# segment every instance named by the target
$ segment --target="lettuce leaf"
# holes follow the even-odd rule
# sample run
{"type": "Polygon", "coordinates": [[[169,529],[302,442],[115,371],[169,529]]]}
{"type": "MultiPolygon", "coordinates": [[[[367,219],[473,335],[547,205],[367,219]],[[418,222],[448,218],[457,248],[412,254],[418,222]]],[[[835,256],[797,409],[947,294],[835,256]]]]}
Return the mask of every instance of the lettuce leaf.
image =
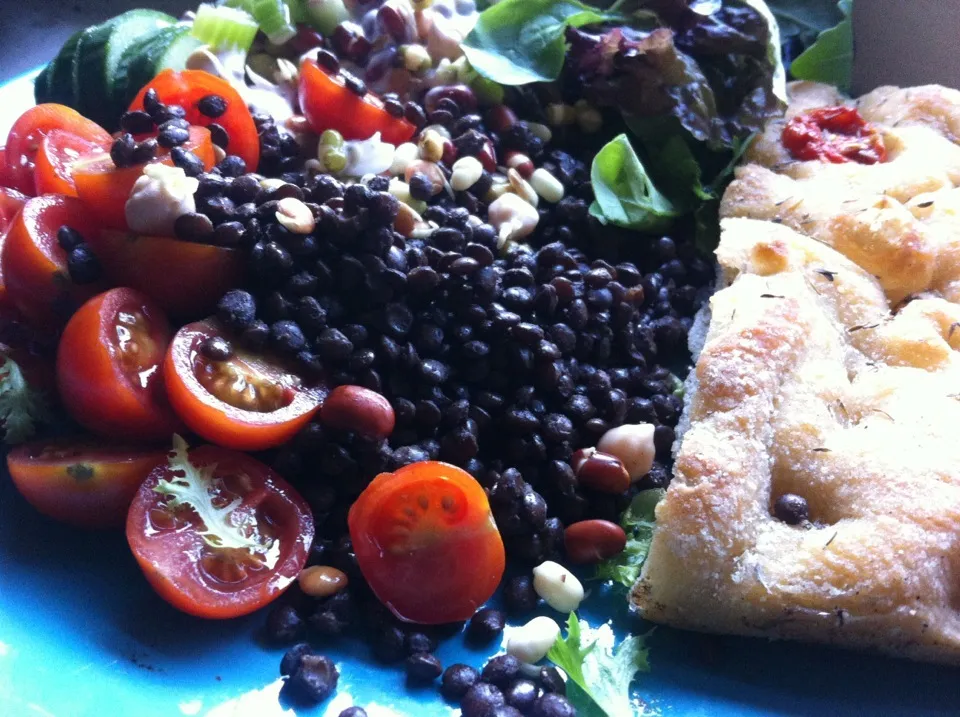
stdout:
{"type": "Polygon", "coordinates": [[[822,32],[814,43],[791,63],[791,73],[797,79],[821,82],[835,85],[843,91],[849,92],[851,84],[853,53],[852,0],[840,0],[837,6],[843,18],[837,25],[822,32]]]}
{"type": "Polygon", "coordinates": [[[647,635],[634,635],[626,638],[615,647],[615,635],[608,624],[595,629],[578,619],[574,612],[568,617],[566,638],[561,633],[546,658],[565,671],[569,679],[567,697],[582,716],[633,717],[647,711],[630,698],[630,686],[639,672],[649,671],[648,650],[645,643],[647,635]]]}
{"type": "Polygon", "coordinates": [[[50,415],[49,407],[43,395],[31,387],[27,382],[18,364],[12,358],[0,354],[0,421],[4,434],[4,442],[11,445],[21,443],[33,437],[36,432],[36,424],[48,422],[50,415]]]}
{"type": "Polygon", "coordinates": [[[600,563],[596,568],[595,577],[600,580],[610,580],[629,589],[633,587],[639,576],[649,550],[655,524],[654,512],[656,505],[666,492],[661,489],[652,489],[638,493],[621,517],[620,524],[626,533],[628,538],[625,549],[619,554],[600,563]]]}

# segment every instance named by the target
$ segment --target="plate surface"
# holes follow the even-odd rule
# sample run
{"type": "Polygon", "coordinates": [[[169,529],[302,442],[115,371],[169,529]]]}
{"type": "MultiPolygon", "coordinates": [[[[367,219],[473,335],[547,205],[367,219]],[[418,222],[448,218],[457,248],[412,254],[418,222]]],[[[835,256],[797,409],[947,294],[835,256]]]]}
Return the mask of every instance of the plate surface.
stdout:
{"type": "MultiPolygon", "coordinates": [[[[297,712],[278,699],[280,650],[264,645],[256,638],[262,615],[229,622],[202,622],[176,612],[155,596],[143,579],[120,533],[86,533],[59,526],[41,517],[18,495],[4,472],[0,476],[0,717],[167,717],[205,715],[212,717],[273,717],[299,714],[335,716],[351,703],[364,706],[372,717],[395,715],[438,717],[458,713],[432,689],[408,689],[399,668],[378,666],[364,645],[350,640],[322,648],[341,668],[340,686],[333,700],[315,709],[297,712]]],[[[652,672],[639,679],[634,694],[666,717],[790,715],[932,716],[958,714],[958,670],[809,646],[689,634],[660,627],[650,640],[652,672]]],[[[651,627],[628,614],[623,596],[595,588],[582,615],[595,625],[608,621],[620,635],[651,627]]],[[[33,98],[30,75],[0,88],[0,137],[33,98]]],[[[436,653],[445,666],[459,661],[479,666],[494,648],[478,651],[456,636],[436,653]]]]}

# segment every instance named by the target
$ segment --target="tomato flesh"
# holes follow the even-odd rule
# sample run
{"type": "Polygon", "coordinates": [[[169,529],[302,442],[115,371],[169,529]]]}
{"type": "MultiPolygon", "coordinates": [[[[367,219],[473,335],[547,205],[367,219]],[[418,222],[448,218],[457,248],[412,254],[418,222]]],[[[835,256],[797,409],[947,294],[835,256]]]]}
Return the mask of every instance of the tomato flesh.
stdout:
{"type": "Polygon", "coordinates": [[[65,408],[79,423],[98,435],[142,441],[167,441],[181,426],[167,400],[160,366],[172,335],[172,330],[162,309],[146,296],[129,288],[111,289],[88,301],[69,321],[62,334],[57,354],[57,376],[59,391],[65,408]]]}
{"type": "Polygon", "coordinates": [[[86,528],[123,527],[132,498],[149,473],[166,458],[163,451],[100,443],[85,439],[61,439],[33,442],[16,447],[6,457],[11,478],[24,498],[40,512],[58,521],[86,528]]]}
{"type": "Polygon", "coordinates": [[[240,285],[244,271],[244,257],[241,251],[231,248],[183,241],[168,237],[139,235],[128,232],[105,230],[90,240],[90,244],[109,278],[116,284],[131,287],[145,293],[171,314],[179,317],[196,318],[209,314],[221,296],[229,290],[240,285]]]}
{"type": "Polygon", "coordinates": [[[226,149],[227,153],[239,156],[244,160],[248,172],[256,171],[259,161],[260,147],[257,129],[246,103],[236,90],[225,80],[203,71],[193,70],[176,71],[168,68],[159,74],[141,90],[130,106],[129,110],[142,110],[144,97],[148,89],[155,90],[160,101],[165,104],[174,104],[182,106],[186,113],[186,120],[193,125],[206,126],[216,122],[225,129],[229,139],[226,149]],[[218,95],[226,101],[227,109],[221,116],[213,119],[200,112],[197,106],[200,100],[207,95],[218,95]]]}
{"type": "MultiPolygon", "coordinates": [[[[75,160],[70,170],[77,194],[104,227],[120,230],[127,230],[125,206],[134,184],[143,172],[145,164],[117,168],[107,153],[95,152],[75,160]]],[[[190,127],[190,138],[181,147],[193,153],[203,162],[205,169],[209,169],[215,165],[215,156],[209,130],[201,127],[190,127]]],[[[162,149],[154,161],[173,166],[168,150],[162,149]]]]}
{"type": "Polygon", "coordinates": [[[359,567],[376,596],[401,620],[425,624],[439,624],[469,619],[494,593],[503,575],[505,556],[502,540],[494,522],[485,492],[473,477],[458,467],[439,462],[427,461],[409,465],[393,473],[385,473],[376,477],[350,508],[348,519],[350,534],[359,567]]]}
{"type": "Polygon", "coordinates": [[[200,512],[190,505],[172,507],[169,496],[155,490],[161,480],[177,480],[168,464],[154,470],[140,488],[131,505],[127,521],[127,538],[134,555],[148,580],[161,597],[180,610],[199,617],[221,619],[236,617],[250,613],[275,599],[293,582],[305,563],[315,531],[309,507],[298,493],[271,469],[248,455],[208,445],[189,451],[191,465],[210,467],[213,481],[202,491],[217,509],[236,503],[229,519],[233,526],[244,526],[245,534],[257,544],[256,550],[233,547],[215,547],[200,534],[216,526],[206,526],[200,512]]]}
{"type": "MultiPolygon", "coordinates": [[[[27,200],[26,196],[16,190],[0,186],[0,258],[7,234],[13,222],[27,200]]],[[[0,307],[5,307],[9,305],[9,300],[3,275],[3,263],[0,259],[0,307]]]]}
{"type": "Polygon", "coordinates": [[[56,325],[69,315],[73,309],[100,290],[100,284],[77,285],[70,278],[66,263],[67,255],[59,245],[57,235],[59,228],[66,225],[77,230],[85,238],[94,236],[99,227],[82,202],[75,198],[59,195],[44,195],[27,200],[8,231],[0,257],[6,289],[11,301],[25,317],[40,325],[56,325]]]}
{"type": "Polygon", "coordinates": [[[336,129],[348,140],[368,139],[380,131],[382,141],[396,145],[402,144],[412,138],[416,130],[414,125],[402,118],[394,117],[385,109],[382,101],[369,91],[362,98],[345,86],[341,77],[327,73],[314,60],[308,59],[301,63],[299,93],[300,106],[312,129],[318,133],[328,129],[336,129]]]}
{"type": "Polygon", "coordinates": [[[171,343],[164,362],[164,377],[171,404],[183,421],[200,436],[219,445],[240,450],[261,450],[277,446],[290,439],[316,413],[328,391],[324,384],[306,382],[275,360],[237,350],[231,358],[224,361],[212,361],[200,353],[200,346],[205,339],[216,337],[228,338],[213,320],[191,323],[180,329],[171,343]]]}
{"type": "Polygon", "coordinates": [[[63,105],[48,103],[35,106],[24,112],[13,125],[7,138],[5,158],[8,173],[13,183],[13,187],[31,196],[36,194],[34,175],[35,160],[45,136],[53,130],[63,130],[71,134],[106,147],[111,140],[109,133],[97,124],[74,110],[63,105]]]}
{"type": "Polygon", "coordinates": [[[839,106],[820,108],[796,115],[788,121],[782,132],[782,141],[785,147],[795,159],[803,161],[819,160],[834,163],[855,162],[868,165],[886,161],[887,155],[883,138],[876,127],[866,122],[856,108],[839,106]]]}
{"type": "Polygon", "coordinates": [[[110,145],[103,145],[72,134],[64,130],[53,130],[43,138],[36,156],[34,174],[36,189],[38,194],[56,193],[77,197],[77,191],[72,176],[72,168],[75,162],[82,157],[90,157],[100,155],[106,156],[110,145]]]}

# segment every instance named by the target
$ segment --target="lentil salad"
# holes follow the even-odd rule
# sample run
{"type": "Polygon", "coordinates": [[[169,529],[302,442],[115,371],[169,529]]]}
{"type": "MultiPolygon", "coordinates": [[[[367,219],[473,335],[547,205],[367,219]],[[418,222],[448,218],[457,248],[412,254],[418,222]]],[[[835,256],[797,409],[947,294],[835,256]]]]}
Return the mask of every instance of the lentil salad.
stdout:
{"type": "MultiPolygon", "coordinates": [[[[150,88],[118,121],[123,132],[103,147],[116,170],[140,170],[123,204],[123,228],[242,257],[242,277],[207,299],[219,326],[198,342],[193,368],[210,377],[204,388],[228,404],[270,414],[308,383],[344,388],[384,408],[376,421],[368,411],[337,411],[333,389],[283,441],[239,448],[274,448],[261,456],[304,497],[317,532],[297,582],[267,615],[268,631],[279,643],[362,630],[383,660],[401,660],[412,681],[435,681],[444,669],[430,652],[446,628],[418,628],[397,619],[371,590],[348,527],[351,508],[377,474],[437,459],[461,468],[482,487],[507,558],[528,571],[505,586],[505,600],[513,616],[521,616],[541,597],[551,604],[548,574],[567,586],[578,581],[558,563],[584,553],[590,563],[620,552],[618,519],[638,491],[667,485],[670,473],[669,453],[682,404],[675,375],[686,361],[686,333],[712,287],[712,264],[697,246],[696,232],[676,199],[672,210],[619,221],[598,211],[591,161],[618,125],[601,102],[594,104],[564,90],[512,88],[499,103],[482,96],[489,86],[468,75],[396,93],[383,84],[379,119],[411,141],[392,145],[387,166],[381,138],[357,137],[309,116],[310,93],[299,87],[301,115],[282,118],[253,110],[258,159],[254,167],[233,150],[234,136],[217,121],[234,103],[215,93],[196,98],[210,140],[191,136],[198,120],[150,88]],[[642,449],[593,451],[611,429],[642,425],[642,449]],[[285,375],[272,385],[242,366],[268,350],[285,375]],[[567,527],[593,523],[616,539],[599,553],[596,531],[588,531],[587,552],[567,527]],[[129,208],[139,193],[169,206],[138,226],[148,212],[129,208]],[[669,235],[635,240],[635,229],[670,225],[669,235]]],[[[443,694],[461,694],[463,714],[575,714],[554,667],[532,674],[511,654],[493,659],[474,679],[465,665],[443,671],[443,694]]],[[[284,53],[302,54],[304,41],[321,44],[305,62],[372,107],[378,71],[365,29],[343,21],[328,38],[300,31],[273,60],[282,74],[284,53]]],[[[163,290],[136,284],[93,229],[77,221],[54,229],[69,279],[82,293],[110,285],[129,285],[162,302],[163,290]]],[[[337,667],[298,642],[280,665],[292,693],[321,701],[336,685],[337,667]]],[[[403,67],[443,66],[426,39],[399,30],[388,2],[375,15],[390,37],[422,40],[427,59],[408,42],[393,53],[403,67]]],[[[503,629],[504,615],[488,607],[469,618],[468,633],[487,640],[503,629]]],[[[170,394],[177,419],[205,439],[228,447],[237,427],[213,438],[207,420],[190,418],[170,394]]],[[[201,48],[198,58],[229,79],[228,63],[201,48]]],[[[534,664],[560,636],[547,629],[543,652],[521,652],[534,664]]],[[[73,417],[92,431],[88,410],[65,403],[73,417]]],[[[580,602],[565,590],[554,600],[563,612],[580,602]]],[[[13,288],[14,303],[22,309],[29,294],[13,288]]],[[[19,320],[8,330],[25,333],[19,320]]]]}

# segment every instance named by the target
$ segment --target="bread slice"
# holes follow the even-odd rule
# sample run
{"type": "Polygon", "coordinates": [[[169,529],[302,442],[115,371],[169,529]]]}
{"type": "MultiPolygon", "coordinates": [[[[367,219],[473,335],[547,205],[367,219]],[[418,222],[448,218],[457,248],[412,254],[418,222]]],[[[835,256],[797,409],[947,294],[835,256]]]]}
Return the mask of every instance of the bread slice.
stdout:
{"type": "MultiPolygon", "coordinates": [[[[883,131],[906,148],[886,165],[858,166],[773,161],[777,131],[769,131],[750,152],[755,164],[741,168],[723,203],[725,218],[719,247],[720,287],[690,337],[697,365],[690,375],[672,485],[657,510],[657,525],[646,564],[630,598],[646,619],[688,629],[803,640],[874,649],[916,659],[960,664],[960,335],[960,308],[953,252],[960,243],[960,217],[952,210],[960,166],[953,127],[960,129],[960,94],[939,88],[885,89],[859,101],[869,119],[901,124],[883,131]],[[771,515],[774,501],[785,492],[804,496],[810,508],[810,523],[793,527],[771,515]],[[889,168],[908,152],[915,152],[895,172],[889,168]],[[882,114],[887,101],[898,111],[882,114]]],[[[793,86],[807,102],[812,91],[829,103],[839,99],[822,86],[793,86]]]]}

